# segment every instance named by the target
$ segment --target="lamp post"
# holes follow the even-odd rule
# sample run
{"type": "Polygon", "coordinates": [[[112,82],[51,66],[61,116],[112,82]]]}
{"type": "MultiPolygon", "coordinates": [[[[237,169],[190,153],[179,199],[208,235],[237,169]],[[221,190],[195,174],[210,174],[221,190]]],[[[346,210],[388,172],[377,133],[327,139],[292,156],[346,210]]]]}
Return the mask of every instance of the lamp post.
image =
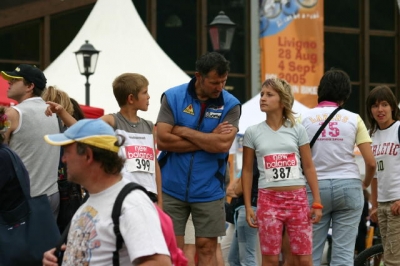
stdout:
{"type": "Polygon", "coordinates": [[[223,11],[220,11],[218,15],[214,19],[208,26],[210,37],[214,51],[221,53],[229,52],[230,51],[236,25],[230,19],[223,11]]]}
{"type": "Polygon", "coordinates": [[[85,76],[86,76],[85,91],[85,103],[88,107],[90,104],[90,89],[89,76],[93,74],[94,74],[96,68],[98,56],[100,51],[96,50],[93,45],[88,42],[86,39],[85,43],[81,46],[79,50],[75,52],[76,58],[80,73],[85,76]]]}

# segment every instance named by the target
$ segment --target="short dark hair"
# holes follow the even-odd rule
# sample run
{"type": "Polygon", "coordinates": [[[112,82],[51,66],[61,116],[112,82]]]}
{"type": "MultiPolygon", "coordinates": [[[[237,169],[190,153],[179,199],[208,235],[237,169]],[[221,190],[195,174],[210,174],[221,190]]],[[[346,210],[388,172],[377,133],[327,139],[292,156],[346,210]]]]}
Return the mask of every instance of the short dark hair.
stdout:
{"type": "Polygon", "coordinates": [[[34,87],[32,91],[33,95],[39,97],[41,97],[43,93],[43,89],[38,88],[34,83],[24,78],[22,78],[22,80],[25,86],[28,86],[32,84],[34,85],[34,87]]]}
{"type": "Polygon", "coordinates": [[[344,104],[349,98],[352,91],[350,78],[346,72],[342,70],[336,69],[331,69],[326,72],[322,77],[319,84],[318,89],[318,103],[325,101],[329,101],[334,102],[340,104],[344,104]]]}
{"type": "Polygon", "coordinates": [[[195,67],[196,71],[200,73],[202,76],[206,76],[211,71],[215,70],[219,76],[221,76],[227,74],[230,70],[230,63],[224,56],[219,53],[215,52],[208,52],[200,57],[196,62],[195,67]]]}
{"type": "Polygon", "coordinates": [[[392,110],[392,119],[395,120],[400,120],[400,111],[398,105],[398,101],[392,90],[387,86],[383,85],[379,85],[370,91],[369,95],[367,97],[366,104],[367,118],[370,125],[370,134],[374,133],[377,129],[378,127],[377,123],[373,117],[371,110],[372,106],[376,104],[378,102],[385,101],[391,106],[392,110]]]}
{"type": "Polygon", "coordinates": [[[118,153],[111,151],[103,149],[90,145],[79,142],[77,142],[77,153],[81,155],[85,154],[87,148],[90,148],[92,151],[94,160],[100,163],[105,173],[110,174],[116,174],[120,173],[122,169],[125,162],[125,159],[124,159],[118,155],[118,153]]]}

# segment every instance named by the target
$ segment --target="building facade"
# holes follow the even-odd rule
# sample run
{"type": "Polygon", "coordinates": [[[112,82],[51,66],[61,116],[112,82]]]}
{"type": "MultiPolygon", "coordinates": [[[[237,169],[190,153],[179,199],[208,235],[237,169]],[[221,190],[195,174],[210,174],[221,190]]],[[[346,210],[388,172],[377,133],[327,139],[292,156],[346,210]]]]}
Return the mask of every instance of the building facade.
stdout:
{"type": "MultiPolygon", "coordinates": [[[[149,31],[160,46],[178,66],[189,75],[193,75],[195,71],[194,61],[198,56],[212,49],[208,33],[207,26],[222,9],[236,25],[236,29],[231,51],[224,55],[231,61],[231,72],[226,86],[243,104],[257,93],[260,88],[259,48],[258,44],[259,20],[259,0],[228,0],[222,1],[200,0],[132,0],[134,5],[149,31]]],[[[369,90],[378,85],[383,84],[390,86],[399,99],[400,94],[398,89],[400,73],[399,64],[399,8],[396,0],[324,0],[324,69],[327,70],[333,67],[345,70],[351,77],[353,88],[353,93],[346,106],[349,110],[359,113],[365,118],[365,100],[369,90]]],[[[12,69],[20,63],[35,64],[43,70],[66,48],[82,26],[97,0],[1,0],[0,5],[0,69],[12,69]]]]}

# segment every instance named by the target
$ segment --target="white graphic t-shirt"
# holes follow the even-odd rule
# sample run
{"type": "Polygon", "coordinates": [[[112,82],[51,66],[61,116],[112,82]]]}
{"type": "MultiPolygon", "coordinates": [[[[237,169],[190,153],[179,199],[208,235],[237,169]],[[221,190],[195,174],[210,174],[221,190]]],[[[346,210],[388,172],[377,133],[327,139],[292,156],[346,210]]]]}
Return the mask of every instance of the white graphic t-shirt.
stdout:
{"type": "Polygon", "coordinates": [[[378,202],[388,202],[400,199],[400,178],[399,174],[400,170],[400,165],[399,161],[400,149],[399,134],[400,121],[397,121],[389,127],[383,130],[378,129],[372,136],[372,143],[371,147],[377,164],[376,174],[376,178],[378,178],[378,193],[377,198],[378,202]]]}
{"type": "MultiPolygon", "coordinates": [[[[108,266],[112,265],[112,260],[113,252],[116,248],[116,238],[113,228],[113,223],[111,215],[112,210],[116,197],[120,191],[127,182],[123,180],[107,189],[97,194],[91,194],[88,200],[77,211],[72,220],[67,242],[67,248],[65,252],[62,265],[65,266],[88,265],[95,266],[108,266]]],[[[120,266],[132,265],[132,261],[140,257],[156,254],[163,254],[170,255],[166,245],[157,211],[154,205],[146,194],[139,190],[135,190],[128,195],[123,202],[120,219],[120,230],[124,240],[124,244],[120,252],[120,266]]]]}
{"type": "MultiPolygon", "coordinates": [[[[312,158],[317,172],[318,180],[329,179],[360,179],[359,168],[356,163],[354,153],[355,144],[357,145],[371,141],[364,123],[360,116],[347,110],[343,109],[336,114],[326,126],[318,137],[312,148],[312,158]]],[[[302,124],[306,129],[310,141],[327,118],[337,107],[335,106],[325,106],[321,104],[319,106],[309,110],[302,115],[302,124]]]]}

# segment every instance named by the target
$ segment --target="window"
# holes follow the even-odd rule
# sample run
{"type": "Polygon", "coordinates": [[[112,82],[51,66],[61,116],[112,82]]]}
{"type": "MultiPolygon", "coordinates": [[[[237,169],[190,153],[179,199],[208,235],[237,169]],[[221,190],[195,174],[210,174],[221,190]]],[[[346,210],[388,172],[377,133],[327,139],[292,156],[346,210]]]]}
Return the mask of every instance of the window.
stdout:
{"type": "Polygon", "coordinates": [[[4,64],[10,63],[14,65],[14,68],[18,63],[16,62],[23,62],[31,64],[36,64],[39,68],[40,54],[40,20],[35,20],[33,21],[20,24],[2,29],[0,29],[0,35],[1,45],[2,49],[0,49],[0,64],[6,63],[4,64]]]}
{"type": "Polygon", "coordinates": [[[358,81],[360,77],[359,76],[359,68],[360,58],[359,49],[360,45],[359,40],[359,36],[355,34],[351,34],[337,33],[326,32],[324,36],[325,40],[325,52],[324,59],[325,71],[326,71],[332,68],[338,68],[348,73],[352,81],[358,81]]]}
{"type": "Polygon", "coordinates": [[[182,69],[186,71],[195,70],[195,61],[197,57],[196,50],[197,52],[197,38],[196,25],[197,17],[196,0],[176,0],[172,1],[157,1],[157,42],[167,55],[182,69]]]}
{"type": "MultiPolygon", "coordinates": [[[[53,61],[61,54],[74,38],[81,28],[86,20],[92,9],[94,5],[90,5],[90,6],[76,10],[62,13],[51,16],[50,25],[50,36],[51,40],[50,51],[50,60],[53,61]]],[[[77,51],[79,48],[77,46],[77,51]]]]}
{"type": "MultiPolygon", "coordinates": [[[[355,1],[340,0],[336,1],[324,1],[325,25],[325,71],[332,67],[339,67],[348,73],[352,81],[353,88],[353,92],[345,107],[350,110],[360,114],[364,119],[366,114],[365,106],[365,102],[371,87],[383,84],[390,86],[392,88],[398,87],[399,77],[398,78],[399,70],[398,35],[399,28],[396,22],[399,16],[399,8],[396,0],[391,0],[384,1],[376,0],[362,1],[364,0],[355,1]]],[[[399,99],[399,90],[394,90],[396,95],[399,99]]]]}
{"type": "Polygon", "coordinates": [[[395,83],[395,37],[371,36],[370,39],[370,83],[395,83]]]}
{"type": "Polygon", "coordinates": [[[357,28],[359,27],[359,22],[360,14],[359,5],[358,1],[354,0],[338,0],[332,1],[326,0],[328,1],[324,1],[324,17],[325,25],[330,26],[344,27],[357,28]]]}

